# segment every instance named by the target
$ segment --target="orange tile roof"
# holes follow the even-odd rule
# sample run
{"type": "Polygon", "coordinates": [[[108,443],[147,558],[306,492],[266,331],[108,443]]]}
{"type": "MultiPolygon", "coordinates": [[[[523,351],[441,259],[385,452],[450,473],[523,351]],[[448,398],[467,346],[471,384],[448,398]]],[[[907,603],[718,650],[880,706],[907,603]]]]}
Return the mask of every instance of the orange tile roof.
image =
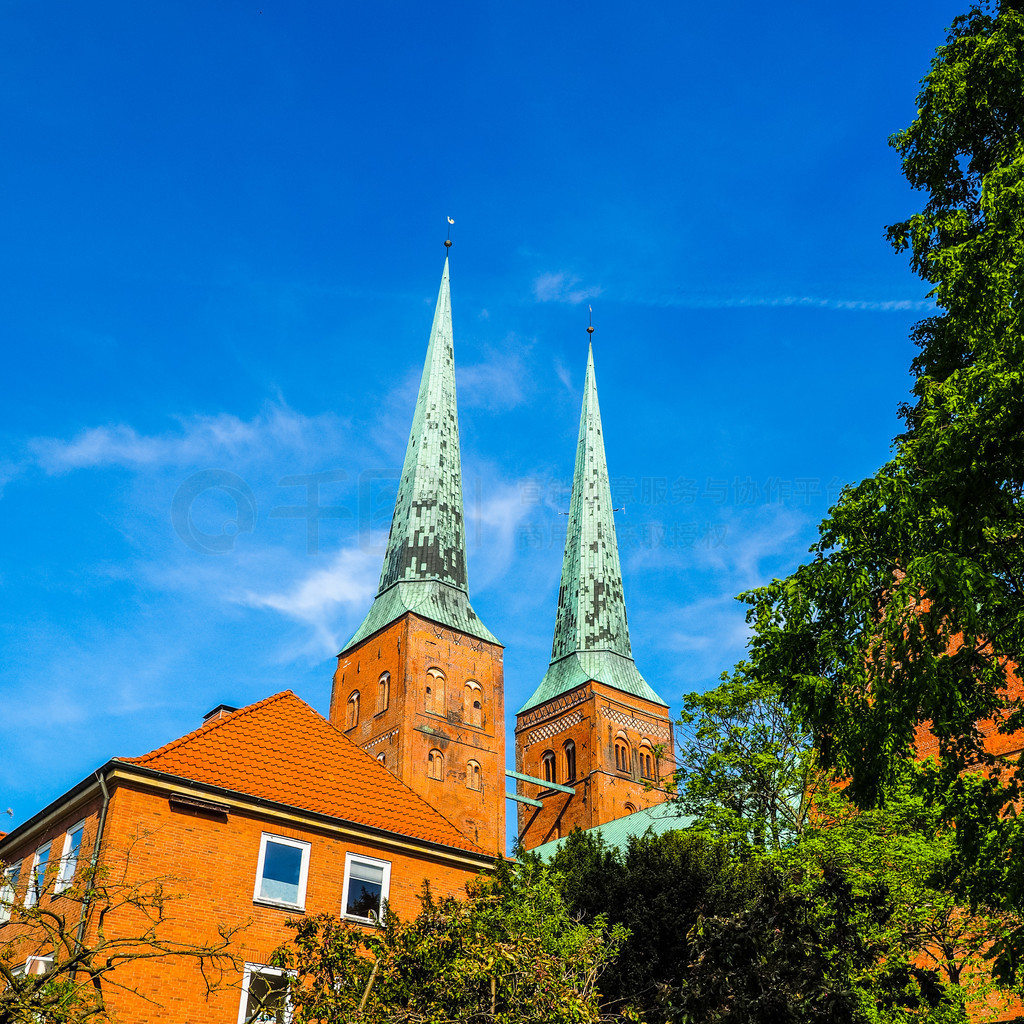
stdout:
{"type": "Polygon", "coordinates": [[[483,854],[482,850],[430,805],[289,689],[205,724],[200,728],[146,755],[116,759],[176,776],[409,837],[483,854]]]}

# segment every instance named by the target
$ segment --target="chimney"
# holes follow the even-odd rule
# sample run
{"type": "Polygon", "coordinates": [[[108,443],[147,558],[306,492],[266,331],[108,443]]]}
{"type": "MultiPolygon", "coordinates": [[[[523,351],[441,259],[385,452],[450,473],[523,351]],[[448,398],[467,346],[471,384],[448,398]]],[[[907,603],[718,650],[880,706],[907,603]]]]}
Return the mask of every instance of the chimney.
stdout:
{"type": "Polygon", "coordinates": [[[225,717],[238,710],[236,707],[225,704],[220,704],[208,712],[203,717],[203,723],[205,724],[209,722],[218,720],[225,717]]]}

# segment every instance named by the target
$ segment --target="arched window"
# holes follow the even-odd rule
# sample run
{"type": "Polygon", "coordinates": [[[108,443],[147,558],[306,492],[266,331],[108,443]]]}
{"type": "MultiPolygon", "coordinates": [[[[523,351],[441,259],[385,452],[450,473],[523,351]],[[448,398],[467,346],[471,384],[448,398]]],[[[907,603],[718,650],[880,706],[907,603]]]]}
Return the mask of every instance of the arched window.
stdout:
{"type": "Polygon", "coordinates": [[[636,812],[636,807],[631,803],[627,802],[625,805],[625,810],[626,814],[632,814],[636,812]]]}
{"type": "Polygon", "coordinates": [[[566,766],[566,781],[570,783],[575,781],[576,777],[576,750],[574,742],[568,739],[563,746],[566,766]]]}
{"type": "Polygon", "coordinates": [[[433,749],[429,752],[428,759],[428,777],[437,780],[443,780],[444,776],[444,760],[443,755],[440,750],[433,749]]]}
{"type": "Polygon", "coordinates": [[[390,673],[384,672],[378,681],[376,714],[379,714],[388,709],[389,705],[390,689],[390,673]]]}
{"type": "Polygon", "coordinates": [[[375,757],[380,763],[385,764],[386,762],[386,752],[381,752],[375,757]]]}
{"type": "Polygon", "coordinates": [[[464,702],[463,721],[467,724],[478,727],[482,726],[482,690],[480,684],[472,679],[465,683],[464,692],[464,702]]]}
{"type": "Polygon", "coordinates": [[[543,753],[542,758],[543,777],[546,782],[557,782],[557,777],[555,755],[553,751],[548,750],[543,753]]]}
{"type": "Polygon", "coordinates": [[[654,779],[653,768],[653,751],[649,741],[645,739],[641,743],[639,751],[639,765],[641,777],[650,780],[654,779]]]}
{"type": "Polygon", "coordinates": [[[630,748],[625,733],[620,731],[615,738],[614,745],[616,769],[623,772],[629,772],[631,769],[631,763],[630,748]]]}
{"type": "Polygon", "coordinates": [[[467,764],[467,788],[478,791],[482,789],[480,764],[474,760],[470,760],[467,764]]]}
{"type": "Polygon", "coordinates": [[[353,691],[349,696],[347,704],[346,729],[350,729],[357,725],[359,721],[359,712],[360,696],[359,691],[353,691]]]}
{"type": "Polygon", "coordinates": [[[447,708],[445,688],[446,678],[443,672],[436,668],[429,668],[427,672],[426,698],[425,707],[428,712],[440,715],[446,715],[447,708]]]}

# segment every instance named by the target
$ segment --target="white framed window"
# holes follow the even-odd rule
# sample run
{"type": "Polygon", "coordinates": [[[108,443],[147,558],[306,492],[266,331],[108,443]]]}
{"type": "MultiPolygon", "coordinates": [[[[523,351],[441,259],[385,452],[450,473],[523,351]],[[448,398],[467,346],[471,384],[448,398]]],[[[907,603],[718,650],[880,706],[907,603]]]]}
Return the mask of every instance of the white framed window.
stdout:
{"type": "Polygon", "coordinates": [[[10,920],[12,913],[12,909],[16,899],[16,891],[20,873],[20,865],[9,866],[3,873],[2,882],[0,886],[0,925],[10,920]]]}
{"type": "Polygon", "coordinates": [[[383,906],[389,895],[391,863],[350,853],[346,855],[342,908],[342,917],[368,923],[376,923],[380,920],[383,906]]]}
{"type": "Polygon", "coordinates": [[[25,963],[15,968],[12,972],[17,976],[31,976],[44,975],[48,973],[52,970],[54,963],[54,958],[51,954],[46,956],[28,956],[25,963]]]}
{"type": "Polygon", "coordinates": [[[291,1018],[288,996],[289,973],[284,970],[259,964],[246,962],[244,968],[238,1024],[288,1024],[291,1018]]]}
{"type": "Polygon", "coordinates": [[[54,885],[54,892],[59,893],[70,887],[73,881],[79,859],[84,831],[84,820],[66,831],[58,875],[54,885]]]}
{"type": "Polygon", "coordinates": [[[51,844],[47,843],[35,852],[25,900],[25,907],[31,907],[36,905],[45,889],[45,877],[50,855],[51,844]]]}
{"type": "Polygon", "coordinates": [[[304,908],[311,844],[303,841],[262,833],[253,901],[272,904],[300,910],[304,908]]]}

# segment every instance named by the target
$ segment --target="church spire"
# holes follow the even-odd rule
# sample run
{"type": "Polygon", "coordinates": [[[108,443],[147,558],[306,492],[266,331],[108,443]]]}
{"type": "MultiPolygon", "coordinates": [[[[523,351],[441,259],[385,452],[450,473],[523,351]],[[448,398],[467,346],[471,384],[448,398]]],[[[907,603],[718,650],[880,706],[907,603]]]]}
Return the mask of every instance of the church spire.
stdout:
{"type": "Polygon", "coordinates": [[[593,680],[661,705],[668,706],[642,678],[632,658],[594,368],[592,345],[588,357],[567,533],[556,618],[551,663],[539,687],[520,711],[525,711],[583,683],[593,680]]]}
{"type": "Polygon", "coordinates": [[[439,624],[491,642],[497,642],[471,609],[468,594],[464,516],[454,366],[449,267],[446,257],[379,585],[378,595],[363,623],[341,653],[410,611],[439,624]]]}

